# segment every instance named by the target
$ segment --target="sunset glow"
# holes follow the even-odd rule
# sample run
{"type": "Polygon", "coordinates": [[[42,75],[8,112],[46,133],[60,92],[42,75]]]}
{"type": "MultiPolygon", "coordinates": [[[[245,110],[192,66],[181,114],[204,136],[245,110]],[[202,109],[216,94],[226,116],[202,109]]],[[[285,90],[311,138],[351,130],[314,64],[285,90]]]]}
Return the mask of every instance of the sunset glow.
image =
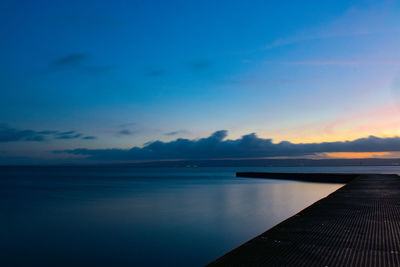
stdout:
{"type": "Polygon", "coordinates": [[[354,158],[358,159],[369,158],[391,158],[388,156],[391,156],[393,154],[389,152],[333,152],[331,153],[324,153],[324,155],[330,158],[338,158],[347,159],[354,158]]]}
{"type": "MultiPolygon", "coordinates": [[[[389,138],[400,136],[400,63],[399,46],[400,4],[396,2],[300,1],[292,1],[289,8],[276,1],[257,1],[242,5],[238,3],[206,1],[103,1],[94,5],[91,1],[57,3],[52,1],[26,2],[20,5],[14,1],[1,1],[0,8],[3,40],[1,44],[2,71],[0,77],[0,164],[10,164],[84,162],[85,158],[98,150],[105,151],[140,149],[155,141],[162,144],[183,139],[192,142],[210,137],[214,132],[227,131],[225,139],[239,142],[242,137],[254,133],[260,138],[276,143],[287,142],[298,144],[352,141],[368,137],[389,138]],[[73,154],[59,152],[74,150],[73,154]]],[[[339,154],[345,151],[322,151],[340,153],[329,157],[350,157],[389,156],[385,154],[339,154]]],[[[265,150],[265,157],[280,156],[265,150]]],[[[204,147],[198,148],[200,155],[204,147]]]]}

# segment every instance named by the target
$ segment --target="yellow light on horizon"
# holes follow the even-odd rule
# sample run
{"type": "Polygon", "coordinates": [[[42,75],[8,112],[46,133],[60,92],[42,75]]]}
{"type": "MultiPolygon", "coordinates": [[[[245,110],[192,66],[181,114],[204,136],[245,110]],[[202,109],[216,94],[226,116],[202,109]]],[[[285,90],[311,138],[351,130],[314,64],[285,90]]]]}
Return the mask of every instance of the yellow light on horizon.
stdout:
{"type": "Polygon", "coordinates": [[[328,153],[324,153],[322,154],[331,158],[354,159],[376,158],[379,157],[379,158],[384,157],[388,157],[392,156],[393,153],[391,152],[332,152],[328,153]]]}

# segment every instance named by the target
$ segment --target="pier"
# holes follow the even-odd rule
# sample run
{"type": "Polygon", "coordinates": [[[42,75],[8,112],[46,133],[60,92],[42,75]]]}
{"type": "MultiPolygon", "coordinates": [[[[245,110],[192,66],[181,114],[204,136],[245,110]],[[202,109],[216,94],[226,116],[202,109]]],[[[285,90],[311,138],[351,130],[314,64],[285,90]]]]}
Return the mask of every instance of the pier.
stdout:
{"type": "Polygon", "coordinates": [[[207,266],[400,266],[400,177],[396,175],[382,174],[316,174],[250,173],[238,173],[237,177],[246,177],[284,179],[318,182],[330,180],[334,182],[344,181],[346,185],[298,213],[212,262],[207,266]]]}

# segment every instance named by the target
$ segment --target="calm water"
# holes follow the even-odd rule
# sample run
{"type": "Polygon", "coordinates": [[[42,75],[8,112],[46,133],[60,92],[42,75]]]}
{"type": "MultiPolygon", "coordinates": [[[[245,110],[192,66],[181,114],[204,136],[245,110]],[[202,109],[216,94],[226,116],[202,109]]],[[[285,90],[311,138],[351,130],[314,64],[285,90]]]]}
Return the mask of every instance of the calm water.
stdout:
{"type": "Polygon", "coordinates": [[[75,168],[0,168],[0,265],[20,264],[25,265],[80,265],[193,266],[201,266],[257,235],[339,188],[339,185],[257,179],[235,178],[235,172],[249,170],[258,171],[361,172],[400,173],[400,167],[370,167],[314,168],[310,167],[296,168],[180,168],[150,169],[124,168],[75,168]]]}

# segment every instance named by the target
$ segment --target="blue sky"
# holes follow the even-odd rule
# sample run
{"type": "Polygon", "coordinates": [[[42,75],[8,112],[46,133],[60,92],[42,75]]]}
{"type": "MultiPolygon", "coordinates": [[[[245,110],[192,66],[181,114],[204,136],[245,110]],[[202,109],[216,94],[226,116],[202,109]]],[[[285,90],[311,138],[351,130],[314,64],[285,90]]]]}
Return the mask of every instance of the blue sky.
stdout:
{"type": "Polygon", "coordinates": [[[47,134],[43,140],[10,140],[6,138],[1,142],[0,157],[11,163],[14,158],[29,158],[33,160],[64,159],[71,156],[52,152],[79,148],[100,149],[142,147],[145,143],[158,140],[168,142],[179,138],[196,139],[206,137],[219,130],[228,130],[227,139],[237,139],[254,132],[261,138],[298,143],[353,140],[371,135],[383,138],[391,138],[400,134],[399,104],[400,90],[399,70],[400,65],[400,4],[395,1],[133,1],[1,1],[0,6],[0,56],[2,60],[0,79],[0,123],[5,135],[19,131],[57,131],[57,134],[47,134]],[[60,133],[74,131],[68,138],[60,138],[60,133]]]}

